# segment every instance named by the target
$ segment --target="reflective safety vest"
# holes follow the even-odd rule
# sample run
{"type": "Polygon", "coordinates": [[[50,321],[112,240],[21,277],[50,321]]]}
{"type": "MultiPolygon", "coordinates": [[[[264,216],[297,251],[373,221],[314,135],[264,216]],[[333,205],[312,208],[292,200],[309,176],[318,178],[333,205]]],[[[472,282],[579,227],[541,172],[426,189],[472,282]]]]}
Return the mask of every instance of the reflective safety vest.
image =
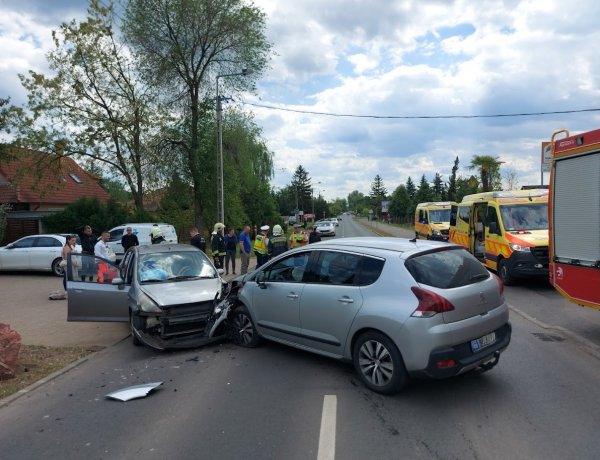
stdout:
{"type": "Polygon", "coordinates": [[[268,254],[267,243],[268,245],[268,239],[266,236],[262,235],[257,235],[257,236],[254,241],[254,245],[253,248],[255,252],[261,255],[265,255],[268,254]]]}
{"type": "Polygon", "coordinates": [[[305,239],[305,235],[304,231],[299,233],[292,233],[290,237],[290,244],[292,248],[303,246],[307,244],[307,242],[305,239]]]}

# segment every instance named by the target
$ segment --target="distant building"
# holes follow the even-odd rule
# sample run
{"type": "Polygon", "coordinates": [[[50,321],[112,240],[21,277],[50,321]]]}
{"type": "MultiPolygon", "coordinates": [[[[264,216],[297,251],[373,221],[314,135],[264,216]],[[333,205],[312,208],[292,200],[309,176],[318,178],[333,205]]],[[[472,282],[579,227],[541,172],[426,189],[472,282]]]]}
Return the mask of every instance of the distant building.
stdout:
{"type": "Polygon", "coordinates": [[[102,202],[108,202],[109,194],[99,183],[100,179],[81,168],[72,158],[33,150],[9,147],[7,156],[0,159],[0,203],[10,203],[11,209],[7,216],[7,225],[4,240],[0,244],[3,245],[24,236],[43,232],[41,220],[44,216],[63,210],[70,204],[81,198],[95,198],[102,202]]]}

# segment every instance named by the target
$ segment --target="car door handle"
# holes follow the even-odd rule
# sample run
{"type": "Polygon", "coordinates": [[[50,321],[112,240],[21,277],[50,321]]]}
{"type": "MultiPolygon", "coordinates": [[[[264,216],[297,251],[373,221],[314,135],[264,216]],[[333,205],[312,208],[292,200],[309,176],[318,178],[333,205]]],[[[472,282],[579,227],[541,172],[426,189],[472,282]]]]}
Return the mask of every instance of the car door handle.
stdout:
{"type": "Polygon", "coordinates": [[[338,299],[339,302],[344,303],[351,304],[349,303],[354,303],[354,299],[345,296],[343,297],[338,299]]]}
{"type": "Polygon", "coordinates": [[[293,293],[289,293],[287,296],[287,298],[292,299],[297,299],[299,296],[297,294],[293,293]]]}

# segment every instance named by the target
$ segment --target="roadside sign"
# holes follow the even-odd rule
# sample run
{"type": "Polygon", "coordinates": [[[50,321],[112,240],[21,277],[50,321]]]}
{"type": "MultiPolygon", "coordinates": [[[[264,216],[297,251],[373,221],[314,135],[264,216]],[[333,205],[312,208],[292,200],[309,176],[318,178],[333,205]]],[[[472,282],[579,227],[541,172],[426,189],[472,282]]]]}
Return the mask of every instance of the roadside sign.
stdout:
{"type": "Polygon", "coordinates": [[[550,142],[542,142],[541,153],[541,172],[550,172],[551,168],[551,146],[550,142]]]}

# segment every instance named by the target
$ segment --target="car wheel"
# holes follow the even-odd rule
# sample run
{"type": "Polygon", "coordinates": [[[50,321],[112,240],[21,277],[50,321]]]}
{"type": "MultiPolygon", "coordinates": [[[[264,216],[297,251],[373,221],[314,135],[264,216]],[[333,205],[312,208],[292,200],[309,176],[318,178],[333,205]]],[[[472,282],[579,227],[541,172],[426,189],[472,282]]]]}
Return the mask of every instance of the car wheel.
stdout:
{"type": "Polygon", "coordinates": [[[246,307],[242,306],[235,309],[230,320],[231,335],[233,340],[237,345],[248,348],[253,348],[258,346],[260,342],[260,338],[248,311],[246,307]]]}
{"type": "Polygon", "coordinates": [[[58,258],[54,260],[53,261],[51,265],[51,270],[55,275],[60,277],[64,276],[64,271],[62,267],[60,265],[61,260],[62,262],[62,258],[58,258]]]}
{"type": "Polygon", "coordinates": [[[504,259],[501,259],[498,263],[498,273],[504,285],[508,285],[507,286],[516,284],[515,283],[515,279],[511,274],[509,269],[504,259]]]}
{"type": "Polygon", "coordinates": [[[384,394],[393,394],[399,392],[407,383],[408,377],[401,354],[396,346],[388,337],[381,333],[372,331],[362,334],[355,343],[353,351],[353,360],[355,368],[361,379],[367,387],[376,392],[384,394]]]}
{"type": "Polygon", "coordinates": [[[134,346],[141,346],[142,344],[137,334],[134,326],[134,322],[133,315],[130,311],[130,331],[132,338],[132,342],[134,346]]]}

